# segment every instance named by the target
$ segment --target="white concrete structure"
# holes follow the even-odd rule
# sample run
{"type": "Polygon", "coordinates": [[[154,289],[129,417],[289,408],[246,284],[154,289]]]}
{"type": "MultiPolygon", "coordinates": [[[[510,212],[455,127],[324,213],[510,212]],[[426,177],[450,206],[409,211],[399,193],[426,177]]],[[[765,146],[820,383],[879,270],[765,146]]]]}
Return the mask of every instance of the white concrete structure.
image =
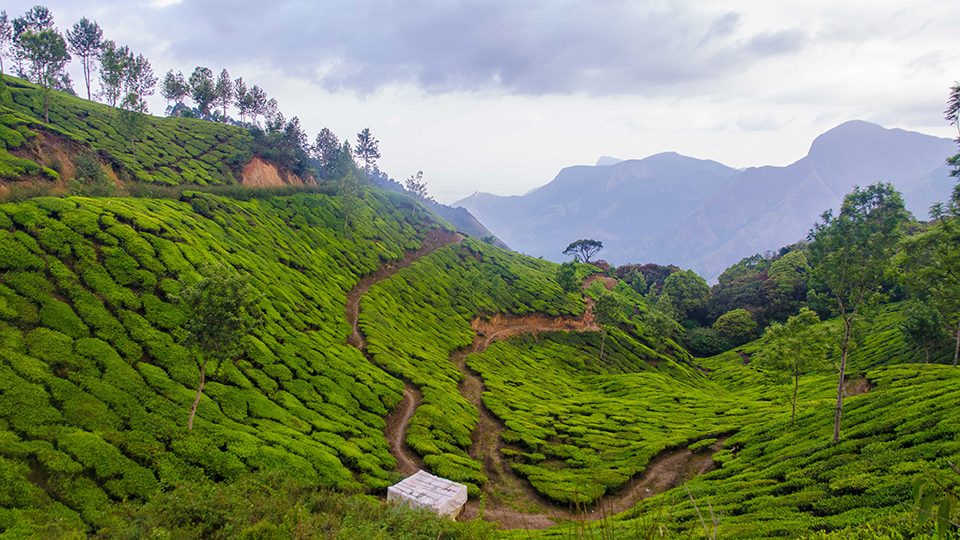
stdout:
{"type": "Polygon", "coordinates": [[[432,475],[421,470],[415,474],[388,488],[387,500],[400,502],[416,508],[427,508],[440,515],[453,519],[458,515],[467,501],[468,497],[467,487],[465,485],[432,475]]]}

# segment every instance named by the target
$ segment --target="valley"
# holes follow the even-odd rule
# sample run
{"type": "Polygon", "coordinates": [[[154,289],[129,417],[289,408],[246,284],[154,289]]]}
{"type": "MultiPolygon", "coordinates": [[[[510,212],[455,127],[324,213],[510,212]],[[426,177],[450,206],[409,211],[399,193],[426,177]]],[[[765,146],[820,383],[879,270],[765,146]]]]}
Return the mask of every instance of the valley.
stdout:
{"type": "MultiPolygon", "coordinates": [[[[169,94],[167,117],[149,116],[137,90],[111,106],[3,73],[0,78],[0,538],[336,538],[361,539],[616,538],[951,538],[957,535],[960,449],[960,259],[960,188],[941,189],[960,166],[954,141],[853,120],[818,136],[806,157],[787,167],[736,169],[674,153],[563,170],[554,181],[519,198],[475,194],[459,209],[439,204],[428,194],[421,170],[401,184],[379,169],[379,141],[364,127],[353,144],[324,129],[311,144],[297,117],[251,112],[232,92],[208,103],[194,90],[215,79],[201,65],[177,95],[169,94]],[[387,489],[421,469],[464,486],[470,498],[456,521],[387,501],[387,489]],[[916,209],[937,202],[928,218],[916,209]]],[[[127,49],[127,77],[140,58],[127,49]]],[[[960,85],[949,102],[960,115],[960,85]]]]}

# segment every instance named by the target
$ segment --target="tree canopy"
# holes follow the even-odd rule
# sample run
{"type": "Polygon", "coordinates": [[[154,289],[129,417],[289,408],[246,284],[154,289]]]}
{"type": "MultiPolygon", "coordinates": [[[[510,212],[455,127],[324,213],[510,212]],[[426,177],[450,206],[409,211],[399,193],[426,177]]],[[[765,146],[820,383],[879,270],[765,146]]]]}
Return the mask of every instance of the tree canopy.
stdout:
{"type": "Polygon", "coordinates": [[[563,250],[563,254],[574,256],[574,259],[587,263],[590,263],[590,258],[596,255],[603,247],[603,242],[591,239],[580,239],[571,243],[563,250]]]}
{"type": "Polygon", "coordinates": [[[834,216],[832,211],[825,212],[809,234],[810,246],[813,261],[812,282],[832,299],[843,322],[837,400],[835,409],[834,442],[839,441],[846,365],[852,334],[854,320],[863,306],[869,302],[879,293],[889,261],[900,237],[902,226],[910,219],[901,196],[890,183],[877,183],[864,188],[857,186],[845,197],[838,215],[834,216]]]}

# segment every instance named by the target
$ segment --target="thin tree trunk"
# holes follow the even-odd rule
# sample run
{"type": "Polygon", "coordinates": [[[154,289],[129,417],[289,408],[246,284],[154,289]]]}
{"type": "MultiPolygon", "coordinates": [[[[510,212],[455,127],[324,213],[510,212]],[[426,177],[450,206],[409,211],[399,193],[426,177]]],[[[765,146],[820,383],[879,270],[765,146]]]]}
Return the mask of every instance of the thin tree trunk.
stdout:
{"type": "Polygon", "coordinates": [[[835,418],[833,440],[834,443],[839,442],[840,434],[840,428],[844,393],[845,371],[848,353],[849,344],[851,333],[851,319],[841,310],[844,323],[844,335],[841,347],[841,364],[839,370],[839,378],[836,405],[835,408],[835,418]]]}
{"type": "Polygon", "coordinates": [[[602,336],[600,355],[600,356],[599,360],[602,362],[603,355],[604,351],[605,339],[607,334],[606,330],[604,330],[602,336]]]}
{"type": "Polygon", "coordinates": [[[192,431],[193,424],[195,416],[202,394],[205,382],[205,367],[206,361],[203,361],[200,366],[200,374],[199,383],[196,396],[191,408],[188,419],[188,431],[192,431]]]}
{"type": "Polygon", "coordinates": [[[49,124],[49,89],[44,89],[44,111],[45,123],[49,124]]]}
{"type": "Polygon", "coordinates": [[[90,77],[91,79],[90,72],[90,59],[85,56],[83,64],[85,80],[88,98],[88,102],[92,100],[91,98],[90,77]]]}

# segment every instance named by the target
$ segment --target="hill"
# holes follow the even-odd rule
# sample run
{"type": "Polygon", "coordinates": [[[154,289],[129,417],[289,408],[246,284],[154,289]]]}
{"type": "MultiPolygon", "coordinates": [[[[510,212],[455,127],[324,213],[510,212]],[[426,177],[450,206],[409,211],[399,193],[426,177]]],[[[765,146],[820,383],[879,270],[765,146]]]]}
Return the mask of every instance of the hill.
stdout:
{"type": "Polygon", "coordinates": [[[607,165],[567,167],[553,181],[523,196],[503,197],[480,192],[458,202],[508,244],[521,252],[560,261],[563,248],[576,238],[595,238],[607,246],[600,256],[616,264],[653,262],[686,266],[711,279],[746,254],[759,253],[802,240],[823,209],[836,207],[853,186],[888,180],[904,193],[909,210],[924,218],[931,204],[947,199],[950,189],[945,158],[953,153],[952,141],[897,129],[887,129],[862,121],[849,121],[817,137],[805,157],[786,167],[762,167],[737,170],[716,163],[669,153],[607,165]]]}
{"type": "MultiPolygon", "coordinates": [[[[212,191],[175,172],[179,188],[132,197],[48,196],[0,203],[0,535],[13,537],[194,538],[419,538],[699,536],[704,508],[710,508],[723,537],[913,535],[929,532],[917,524],[909,485],[920,477],[946,478],[960,454],[960,430],[955,419],[960,371],[920,361],[901,331],[906,309],[893,302],[862,319],[848,370],[849,396],[840,444],[829,444],[836,357],[802,376],[797,423],[789,423],[788,389],[763,361],[763,342],[752,342],[712,358],[696,359],[681,345],[685,330],[631,286],[587,264],[560,266],[461,235],[420,199],[390,189],[322,183],[305,190],[243,188],[243,172],[203,178],[242,187],[212,191]],[[185,339],[187,312],[179,292],[211,274],[246,276],[257,291],[264,321],[241,339],[236,357],[201,367],[199,354],[185,339]],[[420,467],[467,485],[471,498],[459,523],[383,503],[385,488],[420,467]],[[193,430],[186,422],[201,387],[193,430]]],[[[6,160],[16,179],[48,188],[71,177],[66,164],[90,152],[126,187],[169,183],[151,162],[200,169],[216,151],[243,164],[247,143],[242,130],[209,122],[142,118],[171,148],[113,138],[108,129],[88,131],[117,111],[57,94],[50,125],[29,114],[30,85],[10,90],[22,100],[3,110],[6,160]],[[204,152],[188,141],[212,142],[204,152]]],[[[611,166],[652,180],[678,170],[688,184],[717,194],[741,173],[718,164],[667,154],[611,166]]],[[[671,199],[692,201],[703,194],[693,190],[671,199]]],[[[599,167],[569,173],[570,184],[599,167]]]]}

